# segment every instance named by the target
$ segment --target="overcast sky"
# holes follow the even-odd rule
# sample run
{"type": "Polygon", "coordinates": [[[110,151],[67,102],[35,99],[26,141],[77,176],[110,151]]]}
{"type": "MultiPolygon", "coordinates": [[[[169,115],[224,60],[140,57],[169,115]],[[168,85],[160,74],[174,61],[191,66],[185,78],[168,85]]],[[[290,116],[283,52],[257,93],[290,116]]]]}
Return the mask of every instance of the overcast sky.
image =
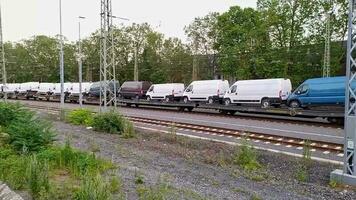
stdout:
{"type": "MultiPolygon", "coordinates": [[[[148,22],[157,30],[163,33],[168,37],[178,37],[184,40],[185,38],[183,28],[191,22],[196,16],[203,16],[211,12],[223,12],[228,10],[230,6],[237,5],[244,7],[256,7],[256,0],[112,0],[113,6],[113,15],[122,17],[129,18],[130,22],[122,22],[128,24],[133,22],[138,23],[148,22]]],[[[0,0],[2,10],[4,39],[7,41],[16,41],[36,35],[42,34],[53,36],[59,33],[59,13],[58,9],[59,5],[58,0],[0,0]]],[[[63,34],[71,41],[77,40],[78,36],[78,15],[88,17],[82,24],[82,36],[87,36],[94,31],[99,28],[100,22],[100,0],[62,0],[63,18],[63,34]]],[[[116,19],[115,23],[122,23],[116,19]]]]}

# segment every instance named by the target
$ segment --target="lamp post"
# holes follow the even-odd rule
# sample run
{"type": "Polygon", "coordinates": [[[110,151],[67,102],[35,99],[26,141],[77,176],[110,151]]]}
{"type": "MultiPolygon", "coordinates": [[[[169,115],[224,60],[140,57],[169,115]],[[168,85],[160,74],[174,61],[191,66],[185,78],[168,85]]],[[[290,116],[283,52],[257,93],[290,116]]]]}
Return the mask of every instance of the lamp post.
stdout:
{"type": "Polygon", "coordinates": [[[78,22],[79,39],[78,46],[78,64],[79,70],[78,74],[79,78],[79,102],[81,108],[82,106],[83,101],[82,88],[82,59],[81,42],[81,20],[86,18],[82,16],[79,16],[78,19],[79,19],[78,22]]]}

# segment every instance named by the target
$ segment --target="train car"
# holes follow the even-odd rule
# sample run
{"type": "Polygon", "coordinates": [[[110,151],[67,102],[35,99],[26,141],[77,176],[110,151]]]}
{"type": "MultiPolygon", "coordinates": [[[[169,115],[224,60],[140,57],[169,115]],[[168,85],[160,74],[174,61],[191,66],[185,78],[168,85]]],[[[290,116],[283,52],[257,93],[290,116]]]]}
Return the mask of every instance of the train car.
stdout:
{"type": "Polygon", "coordinates": [[[39,100],[45,100],[49,101],[55,87],[55,84],[53,83],[40,83],[38,87],[38,90],[36,94],[35,93],[35,98],[39,100]]]}
{"type": "Polygon", "coordinates": [[[285,102],[291,93],[292,87],[291,81],[288,79],[278,78],[280,79],[270,79],[250,80],[246,80],[238,81],[233,84],[230,89],[224,96],[224,103],[227,107],[231,104],[261,104],[262,108],[267,108],[273,105],[279,105],[285,102]]]}
{"type": "Polygon", "coordinates": [[[24,98],[28,99],[33,98],[35,99],[35,95],[38,91],[38,88],[40,83],[38,82],[27,82],[25,83],[21,83],[19,86],[17,97],[18,98],[24,98]]]}
{"type": "MultiPolygon", "coordinates": [[[[287,103],[290,107],[295,108],[304,108],[314,106],[344,106],[345,100],[345,92],[346,78],[342,76],[338,77],[316,78],[307,80],[298,87],[288,98],[287,103]]],[[[356,81],[351,85],[356,89],[356,81]]]]}
{"type": "MultiPolygon", "coordinates": [[[[68,100],[71,102],[75,103],[79,103],[79,93],[80,95],[79,83],[73,83],[69,96],[68,95],[68,100]]],[[[89,82],[83,82],[82,85],[82,91],[83,97],[85,97],[87,93],[88,94],[91,87],[93,83],[89,82]]]]}
{"type": "Polygon", "coordinates": [[[218,101],[222,101],[225,94],[229,89],[229,85],[228,81],[220,80],[203,80],[199,81],[193,81],[186,89],[183,94],[183,99],[184,103],[195,102],[207,102],[211,104],[218,101]]]}
{"type": "Polygon", "coordinates": [[[149,88],[151,87],[152,83],[147,81],[127,81],[123,83],[118,93],[120,98],[127,99],[142,99],[146,98],[146,94],[149,88]]]}
{"type": "Polygon", "coordinates": [[[170,83],[166,84],[155,84],[150,87],[146,94],[147,99],[148,101],[155,100],[164,100],[165,102],[176,101],[182,99],[184,90],[184,84],[182,83],[170,83]]]}

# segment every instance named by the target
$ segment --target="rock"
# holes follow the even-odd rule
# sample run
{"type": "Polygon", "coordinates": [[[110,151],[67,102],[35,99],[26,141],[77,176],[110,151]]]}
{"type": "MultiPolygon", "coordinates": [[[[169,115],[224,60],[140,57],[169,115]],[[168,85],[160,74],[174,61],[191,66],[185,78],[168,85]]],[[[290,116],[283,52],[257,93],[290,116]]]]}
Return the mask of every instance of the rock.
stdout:
{"type": "Polygon", "coordinates": [[[3,200],[23,200],[23,198],[11,190],[7,185],[0,183],[0,199],[3,200]]]}

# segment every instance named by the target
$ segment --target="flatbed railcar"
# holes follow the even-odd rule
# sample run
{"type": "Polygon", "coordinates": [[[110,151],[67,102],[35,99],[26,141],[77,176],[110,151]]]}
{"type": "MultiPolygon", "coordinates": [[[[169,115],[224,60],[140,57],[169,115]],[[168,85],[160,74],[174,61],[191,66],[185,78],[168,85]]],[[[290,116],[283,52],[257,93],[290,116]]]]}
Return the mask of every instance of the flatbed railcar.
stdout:
{"type": "Polygon", "coordinates": [[[275,108],[272,107],[268,108],[262,108],[257,106],[245,105],[234,105],[226,106],[219,104],[196,103],[190,102],[191,103],[177,102],[151,101],[133,99],[135,100],[123,99],[119,99],[118,103],[123,105],[140,107],[138,106],[156,107],[171,108],[175,108],[181,111],[187,110],[188,111],[192,111],[197,108],[201,109],[214,110],[219,111],[220,113],[233,115],[237,113],[244,113],[259,114],[270,115],[287,116],[303,118],[322,118],[327,120],[332,123],[342,124],[344,120],[344,111],[342,107],[327,107],[304,109],[299,109],[283,106],[275,108]]]}

